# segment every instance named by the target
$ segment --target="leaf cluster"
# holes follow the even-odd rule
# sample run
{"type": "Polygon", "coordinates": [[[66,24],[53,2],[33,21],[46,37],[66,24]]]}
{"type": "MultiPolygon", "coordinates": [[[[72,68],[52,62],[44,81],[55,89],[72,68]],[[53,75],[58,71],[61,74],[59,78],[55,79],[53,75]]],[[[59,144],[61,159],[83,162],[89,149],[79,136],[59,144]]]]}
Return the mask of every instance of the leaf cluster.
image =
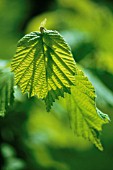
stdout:
{"type": "MultiPolygon", "coordinates": [[[[61,97],[66,98],[62,101],[66,103],[67,112],[69,113],[71,122],[71,126],[75,133],[89,140],[97,146],[101,150],[103,150],[99,137],[99,134],[102,129],[102,125],[108,123],[109,117],[101,112],[96,108],[95,97],[95,90],[94,88],[88,79],[76,64],[72,54],[69,46],[64,39],[57,31],[47,30],[41,26],[40,32],[32,32],[26,35],[18,42],[17,47],[16,53],[12,60],[11,67],[12,72],[14,72],[15,76],[15,82],[20,88],[23,94],[27,93],[29,98],[36,96],[40,99],[45,101],[47,111],[50,111],[52,105],[55,100],[61,97]]],[[[3,116],[8,105],[10,105],[13,100],[13,93],[14,81],[13,74],[9,72],[6,73],[0,72],[1,76],[0,83],[0,94],[1,92],[0,101],[0,114],[3,116]]]]}

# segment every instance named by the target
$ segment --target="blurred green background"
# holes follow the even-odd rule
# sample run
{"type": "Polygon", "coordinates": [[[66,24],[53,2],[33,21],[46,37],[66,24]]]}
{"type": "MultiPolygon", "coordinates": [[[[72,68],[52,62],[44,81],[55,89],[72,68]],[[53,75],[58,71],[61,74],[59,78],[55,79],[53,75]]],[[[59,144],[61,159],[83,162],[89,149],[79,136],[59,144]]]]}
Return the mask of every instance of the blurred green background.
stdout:
{"type": "Polygon", "coordinates": [[[5,69],[5,65],[9,64],[15,52],[17,41],[24,35],[30,32],[39,30],[40,22],[47,18],[46,28],[59,31],[64,37],[71,47],[76,62],[80,65],[95,87],[97,96],[96,101],[98,108],[109,115],[111,119],[111,123],[103,128],[103,132],[101,135],[101,140],[104,147],[104,152],[97,151],[99,150],[89,142],[73,134],[73,132],[69,125],[68,115],[67,115],[64,107],[57,100],[54,104],[51,112],[47,114],[44,103],[34,97],[28,100],[26,95],[22,95],[18,88],[15,91],[15,96],[16,100],[13,107],[10,107],[4,118],[0,118],[0,123],[1,135],[0,139],[1,149],[1,153],[0,160],[1,170],[113,170],[113,93],[113,0],[34,0],[0,0],[0,68],[5,69]]]}

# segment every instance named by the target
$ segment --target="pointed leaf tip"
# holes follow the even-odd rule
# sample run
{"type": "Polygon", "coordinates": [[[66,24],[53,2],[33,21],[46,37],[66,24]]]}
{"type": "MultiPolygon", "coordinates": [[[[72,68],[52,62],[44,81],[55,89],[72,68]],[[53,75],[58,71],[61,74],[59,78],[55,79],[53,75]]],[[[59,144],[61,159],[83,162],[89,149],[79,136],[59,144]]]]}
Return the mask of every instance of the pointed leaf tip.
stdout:
{"type": "Polygon", "coordinates": [[[42,34],[38,32],[31,32],[31,33],[24,36],[18,43],[16,53],[14,57],[13,58],[11,66],[12,70],[15,74],[15,76],[16,84],[19,85],[23,93],[28,93],[30,97],[31,96],[37,95],[38,97],[39,98],[46,99],[46,104],[49,110],[54,100],[59,97],[57,96],[62,96],[64,92],[69,92],[66,89],[71,87],[71,85],[74,85],[75,81],[75,62],[72,55],[70,48],[63,38],[57,31],[45,30],[42,34]],[[58,91],[62,91],[62,95],[58,92],[58,91]]]}
{"type": "Polygon", "coordinates": [[[104,114],[97,109],[96,110],[95,96],[95,92],[94,88],[88,79],[80,69],[76,67],[77,74],[75,77],[75,86],[72,87],[71,94],[66,96],[65,100],[62,100],[62,104],[66,106],[65,107],[67,110],[70,117],[70,120],[71,126],[74,132],[75,133],[80,136],[92,142],[98,149],[102,151],[103,149],[100,139],[100,133],[102,130],[102,126],[107,123],[109,122],[109,117],[105,114],[104,114]]]}

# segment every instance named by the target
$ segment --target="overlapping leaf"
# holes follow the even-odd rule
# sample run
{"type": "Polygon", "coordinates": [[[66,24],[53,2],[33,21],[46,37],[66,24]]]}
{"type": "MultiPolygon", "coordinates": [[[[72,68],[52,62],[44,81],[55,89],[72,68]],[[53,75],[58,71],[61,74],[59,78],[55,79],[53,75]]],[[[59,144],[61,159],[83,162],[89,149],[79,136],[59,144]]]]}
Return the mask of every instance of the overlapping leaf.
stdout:
{"type": "Polygon", "coordinates": [[[3,73],[0,69],[0,116],[4,116],[5,113],[7,109],[7,107],[11,105],[13,101],[14,97],[13,95],[14,91],[13,87],[14,85],[14,78],[13,73],[9,72],[9,70],[4,72],[3,73]]]}
{"type": "Polygon", "coordinates": [[[66,101],[69,101],[65,104],[67,105],[71,120],[71,125],[75,132],[79,135],[89,140],[97,146],[101,150],[103,149],[99,138],[99,134],[102,129],[102,125],[109,122],[109,117],[105,114],[96,109],[95,98],[95,91],[92,85],[84,75],[82,71],[77,68],[76,66],[69,47],[61,36],[57,31],[51,31],[45,30],[41,26],[41,33],[37,32],[33,32],[23,37],[18,43],[16,54],[12,61],[12,70],[15,74],[16,84],[19,85],[23,93],[28,93],[30,97],[36,95],[40,98],[44,99],[46,104],[47,111],[49,111],[53,102],[60,97],[58,96],[64,97],[65,92],[70,94],[71,85],[75,85],[72,88],[72,94],[66,96],[67,97],[66,101]]]}
{"type": "Polygon", "coordinates": [[[13,59],[12,62],[12,71],[14,71],[15,75],[16,82],[20,87],[23,93],[28,93],[30,97],[36,95],[40,98],[45,99],[47,106],[47,107],[49,111],[53,101],[60,95],[63,96],[64,92],[69,92],[68,88],[69,89],[71,85],[74,85],[75,81],[75,63],[73,58],[69,47],[66,43],[63,38],[57,31],[52,31],[46,30],[41,33],[37,32],[33,32],[24,36],[18,43],[16,54],[13,59]],[[50,99],[51,97],[51,102],[49,103],[50,99]],[[62,90],[62,95],[60,93],[62,90]]]}
{"type": "Polygon", "coordinates": [[[71,126],[75,133],[89,140],[94,144],[101,150],[103,150],[99,137],[99,134],[102,129],[102,125],[108,123],[109,119],[109,117],[105,114],[104,114],[97,109],[96,110],[95,97],[95,93],[94,88],[90,82],[89,82],[87,77],[85,77],[82,71],[78,69],[75,70],[77,70],[76,81],[75,79],[76,84],[72,89],[71,95],[67,95],[66,98],[66,106],[69,113],[70,118],[71,126]]]}

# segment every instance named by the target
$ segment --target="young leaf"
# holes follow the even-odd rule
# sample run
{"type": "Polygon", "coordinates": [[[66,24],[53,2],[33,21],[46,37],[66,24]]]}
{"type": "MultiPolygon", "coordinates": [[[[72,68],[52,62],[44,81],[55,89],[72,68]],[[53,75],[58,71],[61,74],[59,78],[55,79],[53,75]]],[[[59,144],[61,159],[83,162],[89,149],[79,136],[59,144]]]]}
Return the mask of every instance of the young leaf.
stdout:
{"type": "Polygon", "coordinates": [[[65,88],[59,89],[57,88],[56,90],[52,90],[48,92],[47,97],[43,100],[45,100],[46,108],[47,111],[49,112],[51,108],[51,107],[53,104],[54,101],[55,103],[55,99],[59,99],[59,96],[64,97],[64,92],[71,94],[71,92],[70,88],[69,88],[63,87],[65,88]]]}
{"type": "Polygon", "coordinates": [[[76,85],[73,87],[72,88],[71,95],[68,95],[66,99],[66,106],[69,113],[70,118],[71,126],[75,133],[89,140],[94,144],[101,150],[103,150],[99,137],[99,134],[102,129],[102,125],[107,123],[109,122],[109,118],[106,114],[100,113],[98,109],[96,109],[95,98],[95,92],[94,88],[90,82],[89,82],[87,77],[85,77],[82,71],[76,68],[77,72],[75,83],[76,85]]]}
{"type": "Polygon", "coordinates": [[[13,58],[11,68],[12,66],[12,70],[15,74],[16,84],[19,85],[23,93],[28,93],[30,97],[31,96],[37,95],[39,98],[46,99],[48,110],[50,110],[51,105],[54,100],[60,95],[61,95],[58,91],[62,91],[62,92],[62,96],[64,92],[68,92],[68,88],[75,83],[75,62],[73,58],[69,47],[60,34],[56,31],[46,30],[42,27],[41,28],[41,33],[37,32],[33,32],[24,36],[18,43],[17,48],[16,54],[13,58]],[[50,96],[54,96],[53,98],[51,97],[51,101],[49,104],[50,98],[50,96]]]}
{"type": "Polygon", "coordinates": [[[9,72],[9,70],[4,72],[3,73],[0,69],[0,116],[4,116],[6,110],[8,106],[10,106],[12,104],[14,97],[13,92],[14,94],[14,88],[13,90],[14,84],[14,78],[13,73],[9,72]]]}

